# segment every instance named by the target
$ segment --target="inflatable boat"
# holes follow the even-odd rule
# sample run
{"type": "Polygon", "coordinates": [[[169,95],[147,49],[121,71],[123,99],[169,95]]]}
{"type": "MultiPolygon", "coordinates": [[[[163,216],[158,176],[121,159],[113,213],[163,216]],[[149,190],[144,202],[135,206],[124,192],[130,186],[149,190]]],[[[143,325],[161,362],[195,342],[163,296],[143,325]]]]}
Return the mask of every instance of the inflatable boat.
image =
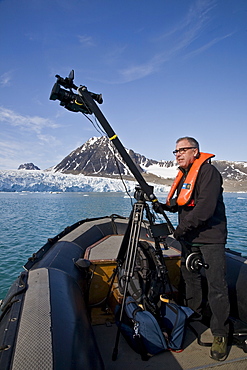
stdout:
{"type": "MultiPolygon", "coordinates": [[[[164,334],[156,323],[158,309],[168,307],[174,312],[180,312],[178,307],[183,296],[183,285],[180,276],[181,246],[172,236],[174,229],[169,219],[153,193],[153,186],[148,185],[94,101],[102,104],[102,96],[88,91],[85,86],[78,87],[73,83],[74,75],[73,70],[68,77],[64,79],[57,75],[57,81],[52,90],[50,100],[60,100],[62,106],[71,111],[86,114],[94,114],[98,120],[138,183],[135,194],[136,201],[129,218],[113,215],[100,218],[82,220],[67,228],[54,238],[50,238],[44,246],[31,256],[25,265],[24,270],[10,288],[5,299],[1,303],[0,330],[0,370],[25,370],[130,369],[161,369],[166,368],[174,370],[210,368],[220,366],[221,370],[233,365],[240,369],[247,367],[247,298],[246,293],[247,271],[247,260],[240,255],[226,250],[229,291],[230,292],[232,337],[229,343],[229,352],[224,364],[216,362],[210,358],[207,346],[213,339],[207,325],[210,314],[205,299],[205,310],[202,320],[190,320],[190,325],[184,325],[178,334],[183,336],[183,344],[174,352],[174,346],[165,344],[174,334],[173,330],[176,326],[176,314],[167,321],[164,334]],[[141,332],[142,322],[134,319],[138,314],[150,318],[155,325],[151,325],[151,329],[156,328],[156,334],[159,329],[159,338],[164,344],[161,351],[154,355],[152,346],[145,358],[134,348],[123,334],[124,325],[131,329],[131,338],[140,341],[149,331],[141,332]],[[124,322],[124,305],[129,297],[134,300],[135,308],[131,319],[124,322]],[[154,215],[150,210],[147,201],[156,206],[166,222],[156,224],[154,215]],[[74,94],[72,89],[76,89],[79,94],[74,94]]],[[[207,268],[199,255],[189,255],[186,268],[193,269],[207,268]]],[[[163,317],[167,319],[165,312],[163,317]]]]}
{"type": "MultiPolygon", "coordinates": [[[[43,370],[52,369],[56,370],[69,369],[118,369],[125,368],[132,369],[148,367],[154,369],[164,366],[174,369],[189,369],[201,366],[218,365],[208,355],[208,348],[198,346],[194,333],[187,329],[183,352],[179,353],[167,351],[151,358],[147,363],[142,361],[139,355],[130,348],[124,339],[120,338],[118,358],[112,362],[112,354],[117,330],[114,314],[117,305],[121,304],[122,296],[117,277],[112,280],[119,253],[128,224],[128,219],[115,215],[107,217],[83,220],[67,228],[61,233],[47,242],[39,251],[31,256],[25,265],[25,269],[13,284],[1,305],[0,332],[0,369],[36,369],[43,370]]],[[[238,335],[240,339],[246,338],[247,312],[246,282],[247,278],[247,259],[227,249],[228,282],[231,302],[231,315],[240,327],[238,335]]],[[[170,281],[175,290],[180,288],[180,244],[168,235],[167,246],[162,250],[170,281]]],[[[246,347],[239,348],[237,342],[231,346],[228,358],[224,363],[233,362],[247,364],[246,347]]],[[[154,241],[149,230],[149,226],[144,219],[140,232],[140,239],[152,245],[154,241]]],[[[210,335],[205,324],[195,323],[200,326],[198,330],[206,336],[210,335]]]]}

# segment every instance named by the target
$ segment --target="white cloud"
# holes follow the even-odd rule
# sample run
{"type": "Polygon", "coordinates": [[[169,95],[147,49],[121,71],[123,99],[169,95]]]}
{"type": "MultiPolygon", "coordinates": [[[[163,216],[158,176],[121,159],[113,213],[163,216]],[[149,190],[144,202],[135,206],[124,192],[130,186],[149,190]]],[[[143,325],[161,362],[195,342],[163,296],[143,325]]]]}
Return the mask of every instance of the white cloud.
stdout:
{"type": "Polygon", "coordinates": [[[17,141],[15,138],[9,138],[5,140],[0,142],[1,151],[0,153],[0,157],[1,169],[17,169],[20,164],[24,161],[25,161],[24,158],[33,158],[30,154],[30,144],[17,141]]]}
{"type": "Polygon", "coordinates": [[[142,78],[156,72],[167,62],[173,60],[176,56],[185,57],[193,57],[209,48],[224,39],[231,36],[232,33],[216,37],[213,39],[208,41],[204,44],[200,43],[200,47],[194,46],[194,50],[188,53],[187,51],[189,47],[193,47],[193,43],[204,35],[213,17],[213,10],[217,5],[215,0],[198,0],[191,5],[185,17],[176,23],[173,29],[166,32],[155,39],[151,40],[157,45],[158,44],[162,51],[155,54],[148,60],[139,64],[133,65],[119,71],[119,73],[123,81],[121,82],[127,82],[142,78]]]}
{"type": "Polygon", "coordinates": [[[124,78],[125,82],[131,81],[133,80],[142,78],[151,74],[156,70],[157,70],[157,63],[154,62],[154,60],[149,61],[149,62],[133,66],[132,66],[120,71],[121,74],[124,78]]]}
{"type": "Polygon", "coordinates": [[[4,154],[5,157],[10,157],[15,154],[16,150],[19,150],[20,148],[20,144],[18,142],[8,141],[0,141],[1,153],[2,156],[4,154]]]}
{"type": "Polygon", "coordinates": [[[36,134],[40,134],[43,129],[47,127],[50,128],[57,128],[60,126],[52,121],[52,120],[45,118],[37,116],[24,116],[17,113],[9,109],[3,108],[5,107],[0,107],[0,121],[9,123],[14,126],[18,126],[20,128],[24,130],[30,130],[36,133],[36,134]]]}
{"type": "Polygon", "coordinates": [[[82,44],[84,46],[94,46],[94,42],[92,37],[91,36],[83,35],[78,35],[78,37],[80,44],[82,44]]]}
{"type": "Polygon", "coordinates": [[[190,58],[195,56],[203,52],[219,42],[227,38],[232,36],[235,33],[230,33],[221,37],[218,37],[205,44],[199,48],[189,53],[184,57],[186,58],[190,58]]]}
{"type": "Polygon", "coordinates": [[[2,87],[10,85],[10,82],[12,78],[12,72],[8,71],[10,72],[7,72],[3,73],[0,77],[0,86],[2,86],[2,87]]]}
{"type": "Polygon", "coordinates": [[[39,140],[45,144],[54,145],[52,146],[59,145],[61,144],[60,140],[59,140],[55,137],[51,135],[49,135],[39,134],[38,137],[39,140]]]}

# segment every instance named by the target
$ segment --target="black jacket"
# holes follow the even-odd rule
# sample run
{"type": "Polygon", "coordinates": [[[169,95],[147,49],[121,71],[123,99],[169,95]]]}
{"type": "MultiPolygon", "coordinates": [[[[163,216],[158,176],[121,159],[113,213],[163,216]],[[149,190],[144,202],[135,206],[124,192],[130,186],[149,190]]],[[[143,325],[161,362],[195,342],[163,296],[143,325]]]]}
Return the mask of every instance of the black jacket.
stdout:
{"type": "MultiPolygon", "coordinates": [[[[176,238],[182,237],[187,241],[194,244],[215,243],[226,243],[227,233],[227,225],[225,212],[225,208],[222,195],[223,191],[222,184],[222,177],[218,170],[212,165],[208,163],[204,163],[200,168],[196,182],[194,191],[191,198],[194,199],[194,206],[178,206],[179,219],[179,223],[175,233],[176,238]]],[[[184,180],[182,178],[180,186],[180,190],[184,180]]]]}

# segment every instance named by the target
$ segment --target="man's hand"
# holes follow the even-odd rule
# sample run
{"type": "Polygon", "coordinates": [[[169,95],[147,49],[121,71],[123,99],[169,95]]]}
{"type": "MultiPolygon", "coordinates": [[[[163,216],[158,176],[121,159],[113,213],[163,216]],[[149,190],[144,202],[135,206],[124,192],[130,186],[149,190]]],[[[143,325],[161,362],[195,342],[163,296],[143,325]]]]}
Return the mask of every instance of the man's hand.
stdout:
{"type": "Polygon", "coordinates": [[[164,209],[165,204],[161,203],[157,201],[153,203],[152,206],[153,206],[153,210],[157,213],[158,213],[162,214],[162,210],[164,209]]]}
{"type": "Polygon", "coordinates": [[[154,202],[153,205],[153,210],[157,213],[158,213],[162,214],[162,210],[174,213],[177,212],[177,206],[169,206],[163,203],[158,202],[154,202]]]}

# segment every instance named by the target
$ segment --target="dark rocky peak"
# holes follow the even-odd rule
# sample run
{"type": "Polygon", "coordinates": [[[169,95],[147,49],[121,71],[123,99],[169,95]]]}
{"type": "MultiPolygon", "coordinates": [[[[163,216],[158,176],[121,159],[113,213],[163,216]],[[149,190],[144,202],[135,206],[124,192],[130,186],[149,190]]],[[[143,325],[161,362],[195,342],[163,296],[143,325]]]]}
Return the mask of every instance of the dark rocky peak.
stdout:
{"type": "Polygon", "coordinates": [[[40,170],[40,168],[36,166],[32,163],[24,163],[26,164],[21,164],[18,168],[18,170],[40,170]]]}

